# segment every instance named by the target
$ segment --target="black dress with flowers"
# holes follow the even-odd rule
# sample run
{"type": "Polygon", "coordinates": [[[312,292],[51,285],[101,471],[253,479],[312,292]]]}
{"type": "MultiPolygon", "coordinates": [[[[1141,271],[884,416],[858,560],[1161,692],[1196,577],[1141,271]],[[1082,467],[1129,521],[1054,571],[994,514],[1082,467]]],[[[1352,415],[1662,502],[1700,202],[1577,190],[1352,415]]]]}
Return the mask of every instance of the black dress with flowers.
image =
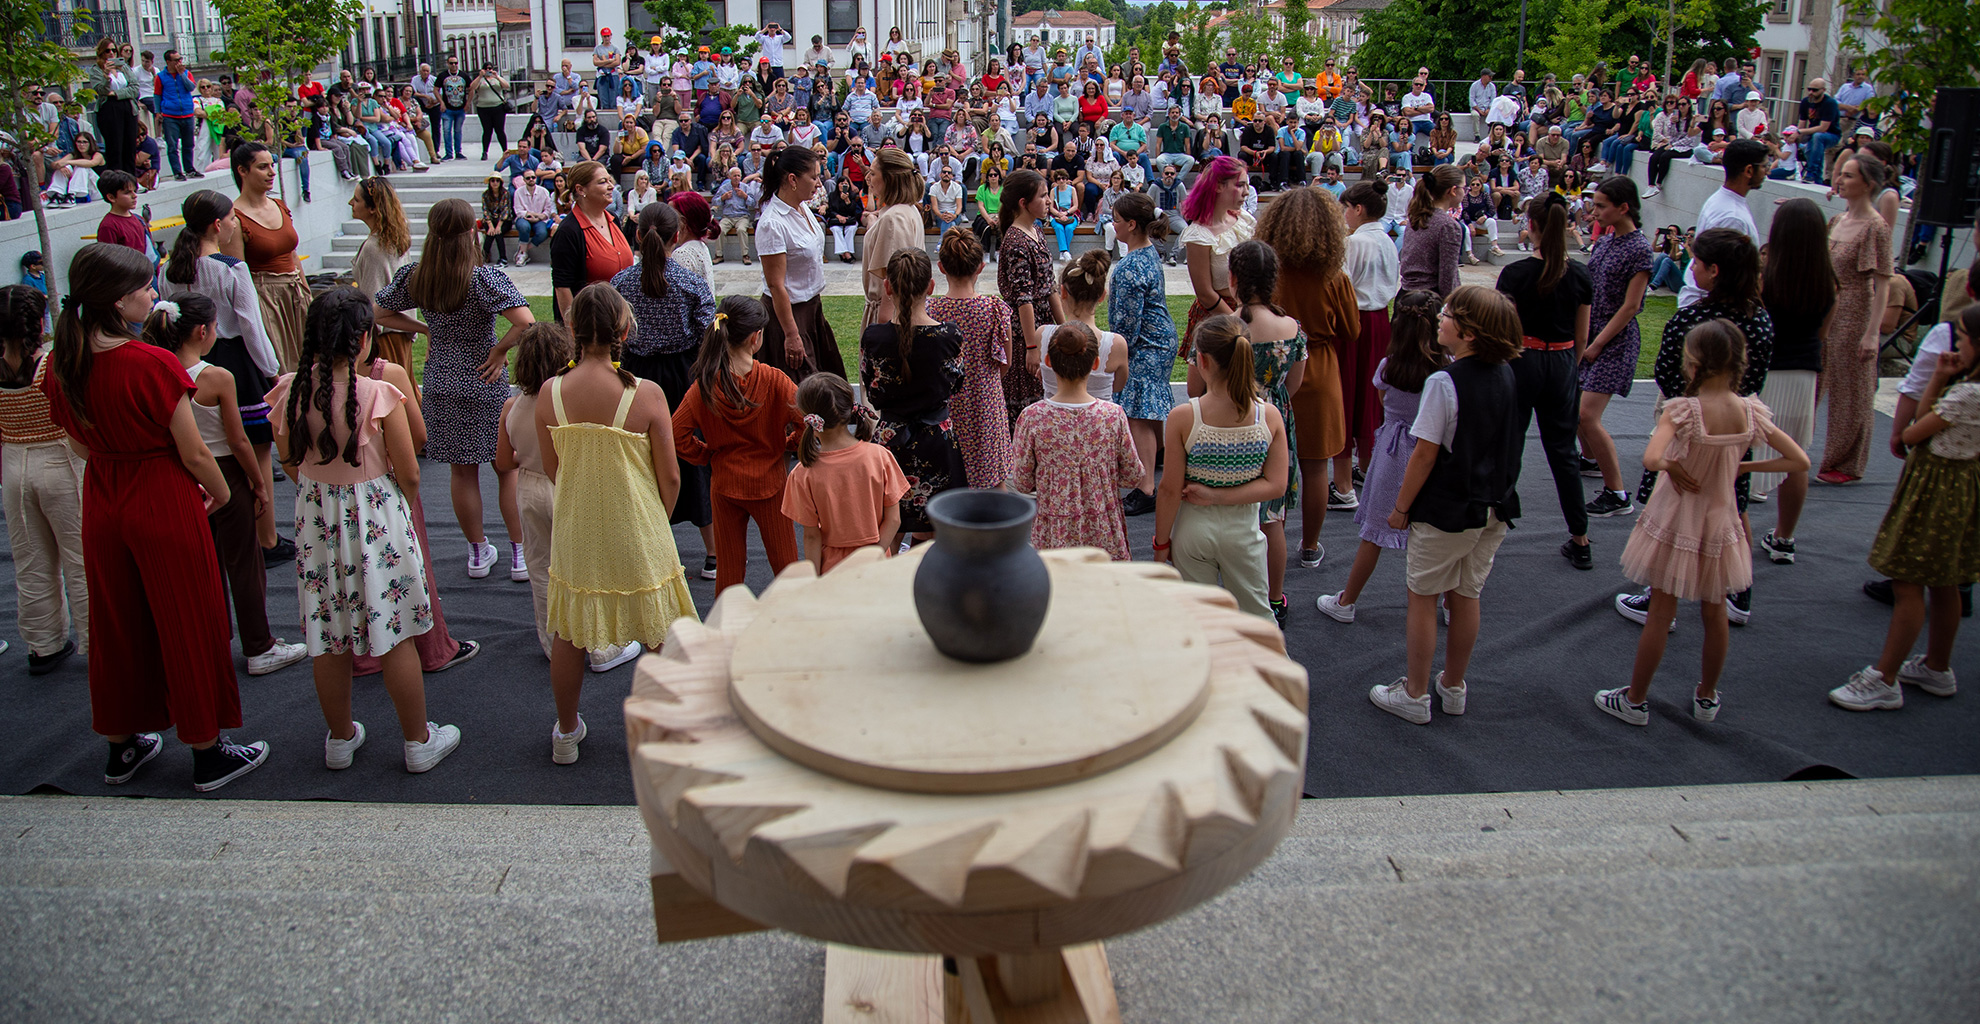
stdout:
{"type": "Polygon", "coordinates": [[[926,513],[926,504],[933,495],[954,487],[968,486],[966,471],[953,430],[949,410],[950,397],[962,384],[965,374],[961,353],[964,339],[958,327],[948,323],[913,328],[909,352],[902,354],[896,326],[892,322],[870,325],[861,336],[860,376],[866,403],[878,417],[874,441],[892,451],[910,487],[900,500],[902,531],[928,532],[934,529],[926,513]]]}

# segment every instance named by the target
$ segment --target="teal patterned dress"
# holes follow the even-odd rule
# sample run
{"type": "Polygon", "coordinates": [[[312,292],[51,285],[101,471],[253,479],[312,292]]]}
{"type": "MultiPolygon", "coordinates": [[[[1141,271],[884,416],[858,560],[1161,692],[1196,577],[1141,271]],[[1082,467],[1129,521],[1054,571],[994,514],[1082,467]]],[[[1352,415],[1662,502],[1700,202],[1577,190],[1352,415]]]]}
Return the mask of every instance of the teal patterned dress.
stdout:
{"type": "MultiPolygon", "coordinates": [[[[1307,359],[1307,338],[1301,330],[1291,338],[1282,341],[1253,343],[1254,375],[1264,400],[1279,409],[1285,422],[1289,455],[1288,466],[1297,467],[1295,432],[1287,380],[1291,369],[1307,359]]],[[[1282,522],[1290,509],[1297,506],[1299,475],[1296,469],[1288,473],[1287,487],[1283,496],[1259,503],[1259,520],[1261,525],[1270,522],[1282,522]]]]}

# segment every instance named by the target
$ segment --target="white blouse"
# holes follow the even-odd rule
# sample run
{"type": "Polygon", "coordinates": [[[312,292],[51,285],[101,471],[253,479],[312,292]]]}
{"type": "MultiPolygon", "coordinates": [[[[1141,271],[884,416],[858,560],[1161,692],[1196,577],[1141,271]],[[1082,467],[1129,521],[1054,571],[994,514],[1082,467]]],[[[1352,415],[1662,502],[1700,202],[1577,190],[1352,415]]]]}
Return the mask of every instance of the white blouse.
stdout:
{"type": "Polygon", "coordinates": [[[785,254],[785,283],[790,302],[796,304],[809,301],[821,293],[825,284],[822,248],[825,232],[807,206],[792,207],[779,196],[773,196],[760,212],[756,227],[756,245],[759,256],[785,254]]]}
{"type": "Polygon", "coordinates": [[[1211,256],[1211,283],[1213,288],[1220,291],[1229,288],[1229,252],[1238,244],[1255,237],[1255,217],[1241,210],[1219,231],[1214,231],[1206,224],[1190,223],[1184,228],[1179,240],[1184,245],[1197,244],[1209,247],[1211,256]]]}

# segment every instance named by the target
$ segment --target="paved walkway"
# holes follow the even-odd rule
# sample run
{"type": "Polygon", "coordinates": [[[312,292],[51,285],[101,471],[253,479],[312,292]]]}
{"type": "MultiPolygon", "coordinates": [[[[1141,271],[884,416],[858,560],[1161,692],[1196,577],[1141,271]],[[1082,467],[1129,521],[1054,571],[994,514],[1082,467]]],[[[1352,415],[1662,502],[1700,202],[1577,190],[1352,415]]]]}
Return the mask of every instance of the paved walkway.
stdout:
{"type": "MultiPolygon", "coordinates": [[[[1442,1021],[1974,1021],[1980,1007],[1980,777],[1306,801],[1292,835],[1254,876],[1209,904],[1108,947],[1127,1022],[1442,1021]]],[[[782,932],[656,947],[645,888],[649,843],[633,807],[500,807],[18,797],[0,806],[0,1018],[9,1021],[572,1021],[815,1022],[821,1018],[822,946],[782,932]]]]}

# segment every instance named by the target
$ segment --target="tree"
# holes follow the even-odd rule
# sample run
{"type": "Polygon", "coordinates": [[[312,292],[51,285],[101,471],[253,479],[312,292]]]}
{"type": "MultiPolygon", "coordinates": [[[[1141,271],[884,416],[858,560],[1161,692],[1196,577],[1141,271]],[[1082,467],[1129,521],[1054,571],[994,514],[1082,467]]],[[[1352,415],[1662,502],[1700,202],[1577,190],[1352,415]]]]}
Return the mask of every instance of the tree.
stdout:
{"type": "MultiPolygon", "coordinates": [[[[225,49],[212,54],[215,60],[233,68],[240,81],[259,93],[258,106],[280,140],[299,132],[306,117],[299,107],[292,112],[278,97],[293,97],[318,65],[333,57],[359,28],[364,11],[364,0],[209,0],[228,28],[225,49]]],[[[225,124],[239,115],[229,109],[220,119],[225,124]]],[[[286,181],[277,176],[286,195],[286,181]]]]}
{"type": "MultiPolygon", "coordinates": [[[[52,258],[53,247],[37,180],[26,159],[30,153],[55,141],[54,135],[32,117],[23,92],[28,86],[58,86],[71,101],[87,102],[94,98],[87,88],[72,94],[68,87],[79,78],[76,58],[59,43],[42,39],[45,23],[42,16],[50,7],[42,0],[0,0],[0,35],[13,41],[0,49],[0,155],[12,168],[26,209],[33,211],[41,251],[52,258]]],[[[52,267],[47,275],[51,308],[59,300],[58,275],[52,267]]],[[[91,14],[80,7],[73,13],[83,27],[89,26],[91,14]]]]}
{"type": "Polygon", "coordinates": [[[1671,27],[1668,0],[1620,0],[1625,17],[1616,25],[1608,51],[1618,57],[1634,53],[1662,69],[1667,46],[1674,31],[1676,44],[1672,48],[1672,74],[1679,78],[1695,58],[1719,59],[1728,51],[1749,53],[1770,4],[1764,0],[1677,0],[1675,28],[1671,27]]]}
{"type": "MultiPolygon", "coordinates": [[[[1520,7],[1519,3],[1479,4],[1469,0],[1395,0],[1384,9],[1370,13],[1363,21],[1367,39],[1355,51],[1354,60],[1365,79],[1410,79],[1418,67],[1429,67],[1433,79],[1465,80],[1475,77],[1481,68],[1490,67],[1503,74],[1515,65],[1520,7]]],[[[1553,23],[1559,15],[1563,0],[1531,0],[1528,6],[1528,27],[1553,23]]]]}
{"type": "Polygon", "coordinates": [[[1929,118],[1936,88],[1980,86],[1980,7],[1967,0],[1888,0],[1888,11],[1880,0],[1843,0],[1842,6],[1852,15],[1844,35],[1850,49],[1862,55],[1855,62],[1866,70],[1881,93],[1864,104],[1876,116],[1880,136],[1901,154],[1922,155],[1927,151],[1929,118]]]}
{"type": "Polygon", "coordinates": [[[1612,10],[1611,0],[1560,0],[1560,17],[1547,44],[1531,54],[1539,71],[1552,71],[1563,81],[1580,72],[1585,72],[1596,63],[1605,59],[1604,44],[1614,46],[1613,37],[1615,29],[1629,14],[1624,10],[1612,10]]]}
{"type": "Polygon", "coordinates": [[[1210,68],[1215,61],[1217,42],[1216,35],[1206,26],[1213,15],[1213,8],[1201,6],[1194,0],[1188,0],[1177,21],[1177,27],[1182,37],[1182,50],[1184,63],[1186,67],[1200,74],[1210,68]]]}

